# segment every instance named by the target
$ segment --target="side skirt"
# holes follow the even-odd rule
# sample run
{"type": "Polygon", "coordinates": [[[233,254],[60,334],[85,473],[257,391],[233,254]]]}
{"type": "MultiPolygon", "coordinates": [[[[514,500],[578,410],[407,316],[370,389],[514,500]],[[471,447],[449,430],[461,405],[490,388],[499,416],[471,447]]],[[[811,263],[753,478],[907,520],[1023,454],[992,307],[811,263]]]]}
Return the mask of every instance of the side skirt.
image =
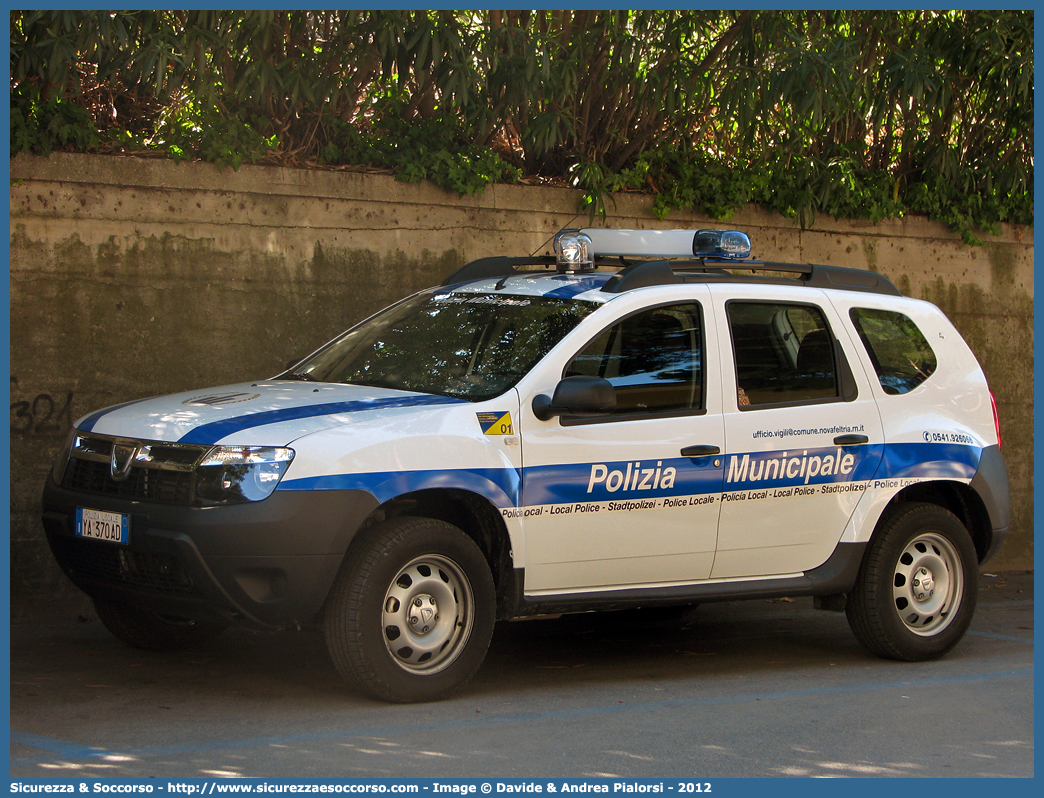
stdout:
{"type": "Polygon", "coordinates": [[[629,588],[613,590],[531,596],[524,595],[524,569],[515,569],[515,610],[510,617],[524,617],[536,615],[624,609],[647,606],[665,606],[688,603],[804,596],[829,596],[848,593],[854,585],[867,543],[839,543],[827,562],[798,576],[723,582],[704,582],[658,588],[629,588]]]}

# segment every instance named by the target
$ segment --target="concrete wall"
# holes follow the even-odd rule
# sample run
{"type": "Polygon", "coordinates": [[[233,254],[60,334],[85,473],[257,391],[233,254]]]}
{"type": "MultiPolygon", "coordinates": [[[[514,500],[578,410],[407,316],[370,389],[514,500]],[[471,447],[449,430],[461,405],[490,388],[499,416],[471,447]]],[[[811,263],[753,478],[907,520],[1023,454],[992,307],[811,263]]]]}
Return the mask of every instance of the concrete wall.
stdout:
{"type": "MultiPolygon", "coordinates": [[[[54,454],[75,419],[93,409],[134,398],[272,375],[363,317],[417,289],[431,285],[467,260],[488,255],[545,252],[555,230],[588,223],[587,217],[574,217],[578,195],[567,189],[493,185],[480,197],[460,199],[430,185],[404,185],[385,175],[243,166],[237,173],[207,165],[162,160],[56,154],[47,159],[20,156],[11,161],[11,321],[12,485],[11,538],[13,607],[72,591],[51,561],[38,517],[39,493],[54,454]]],[[[885,273],[906,293],[938,303],[962,331],[980,359],[999,401],[1013,491],[1013,534],[993,568],[1032,568],[1033,230],[1007,228],[983,247],[969,247],[940,225],[913,218],[876,225],[819,219],[814,230],[801,231],[794,223],[752,207],[739,212],[729,223],[752,234],[756,256],[868,268],[885,273]]],[[[622,195],[607,227],[686,227],[717,224],[688,214],[676,214],[665,225],[654,220],[648,196],[622,195]]]]}

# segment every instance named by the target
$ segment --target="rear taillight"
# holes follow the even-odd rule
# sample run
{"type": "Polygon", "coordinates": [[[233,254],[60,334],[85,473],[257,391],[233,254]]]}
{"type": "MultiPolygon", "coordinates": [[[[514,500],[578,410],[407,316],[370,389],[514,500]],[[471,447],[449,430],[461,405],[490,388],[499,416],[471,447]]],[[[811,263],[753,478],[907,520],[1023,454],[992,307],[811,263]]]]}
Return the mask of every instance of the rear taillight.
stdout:
{"type": "Polygon", "coordinates": [[[1002,448],[1002,441],[1000,424],[996,400],[991,390],[990,395],[998,443],[998,448],[1002,448]]]}

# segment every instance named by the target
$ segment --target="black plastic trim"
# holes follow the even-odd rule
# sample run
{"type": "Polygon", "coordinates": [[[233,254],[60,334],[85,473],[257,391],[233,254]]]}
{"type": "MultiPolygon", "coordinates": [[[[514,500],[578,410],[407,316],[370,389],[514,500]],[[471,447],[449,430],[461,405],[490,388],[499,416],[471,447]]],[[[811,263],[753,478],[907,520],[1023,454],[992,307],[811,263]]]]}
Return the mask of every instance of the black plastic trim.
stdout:
{"type": "MultiPolygon", "coordinates": [[[[477,280],[503,277],[527,273],[518,269],[519,266],[534,266],[539,265],[556,267],[556,258],[549,256],[515,257],[496,256],[478,259],[470,262],[446,277],[440,285],[445,286],[477,280]]],[[[547,273],[554,273],[552,269],[547,273]]]]}
{"type": "Polygon", "coordinates": [[[645,606],[663,606],[696,602],[709,602],[801,596],[831,595],[850,592],[855,583],[867,544],[861,543],[839,543],[825,563],[796,577],[766,578],[726,582],[703,582],[663,588],[641,588],[528,597],[524,593],[524,569],[515,569],[516,599],[515,617],[549,614],[623,609],[645,606]]]}
{"type": "Polygon", "coordinates": [[[999,446],[995,445],[986,447],[982,450],[978,469],[970,485],[982,500],[988,514],[992,530],[990,546],[980,563],[985,563],[997,552],[1007,535],[1010,524],[1010,491],[1008,471],[999,446]]]}
{"type": "Polygon", "coordinates": [[[679,284],[683,281],[675,274],[671,264],[666,261],[649,261],[628,266],[612,277],[600,290],[606,293],[619,293],[643,287],[679,284]]]}
{"type": "Polygon", "coordinates": [[[700,458],[717,455],[721,453],[720,447],[716,445],[693,445],[681,449],[680,453],[682,457],[693,458],[700,458]]]}
{"type": "Polygon", "coordinates": [[[188,617],[220,616],[252,625],[277,628],[307,623],[319,612],[350,543],[363,521],[378,507],[377,499],[365,491],[278,491],[263,501],[249,504],[199,508],[152,504],[67,491],[48,480],[43,498],[45,532],[58,563],[77,587],[90,595],[136,602],[160,612],[188,617]],[[71,542],[76,542],[74,523],[76,506],[131,515],[130,545],[123,547],[104,542],[84,541],[108,549],[97,549],[98,554],[123,548],[132,553],[173,558],[191,577],[194,595],[172,595],[169,591],[98,575],[79,566],[71,542]],[[270,590],[263,580],[270,579],[270,590]]]}
{"type": "Polygon", "coordinates": [[[852,434],[848,435],[839,435],[833,439],[833,444],[836,446],[848,446],[866,444],[869,442],[869,437],[861,434],[852,434]]]}
{"type": "Polygon", "coordinates": [[[683,282],[750,282],[788,285],[799,284],[810,287],[902,296],[897,287],[887,278],[877,273],[863,270],[815,264],[792,264],[776,262],[716,260],[708,264],[709,258],[694,261],[684,260],[671,261],[661,260],[646,261],[626,268],[608,282],[601,290],[608,293],[618,293],[647,286],[676,284],[683,282]],[[768,276],[765,272],[773,272],[799,275],[793,279],[768,276]],[[723,269],[750,270],[752,275],[723,273],[723,269]]]}
{"type": "Polygon", "coordinates": [[[835,353],[839,366],[840,388],[843,400],[847,402],[855,401],[858,397],[858,386],[853,372],[846,354],[838,338],[831,332],[835,353]]]}

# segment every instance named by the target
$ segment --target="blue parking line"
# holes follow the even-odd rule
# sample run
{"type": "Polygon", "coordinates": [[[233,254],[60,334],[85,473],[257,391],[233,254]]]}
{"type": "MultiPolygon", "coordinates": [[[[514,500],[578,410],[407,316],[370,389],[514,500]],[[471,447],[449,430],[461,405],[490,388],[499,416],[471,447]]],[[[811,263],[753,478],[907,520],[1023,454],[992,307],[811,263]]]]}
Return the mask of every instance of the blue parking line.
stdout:
{"type": "Polygon", "coordinates": [[[1028,643],[1032,644],[1034,641],[1032,637],[1018,637],[985,632],[967,631],[968,635],[1000,640],[1028,643]]]}
{"type": "Polygon", "coordinates": [[[1027,606],[1034,604],[1034,599],[1022,599],[1024,600],[1003,601],[1005,600],[985,601],[977,601],[977,608],[990,608],[1027,606]]]}
{"type": "MultiPolygon", "coordinates": [[[[488,727],[498,725],[570,720],[627,713],[746,703],[761,701],[848,694],[872,691],[947,686],[1034,676],[1034,669],[1026,669],[960,676],[874,682],[800,689],[664,700],[660,701],[522,713],[476,719],[352,728],[310,733],[268,736],[148,747],[115,751],[108,751],[56,741],[12,730],[10,739],[60,754],[67,759],[97,758],[113,754],[138,758],[205,753],[225,750],[319,742],[360,737],[379,737],[488,727]],[[39,746],[29,740],[39,740],[39,746]]],[[[11,767],[32,765],[52,761],[44,757],[24,757],[11,760],[11,767]]]]}
{"type": "Polygon", "coordinates": [[[101,749],[55,740],[45,737],[12,729],[10,733],[10,742],[16,743],[52,752],[66,758],[80,759],[94,757],[110,753],[101,749]]]}

